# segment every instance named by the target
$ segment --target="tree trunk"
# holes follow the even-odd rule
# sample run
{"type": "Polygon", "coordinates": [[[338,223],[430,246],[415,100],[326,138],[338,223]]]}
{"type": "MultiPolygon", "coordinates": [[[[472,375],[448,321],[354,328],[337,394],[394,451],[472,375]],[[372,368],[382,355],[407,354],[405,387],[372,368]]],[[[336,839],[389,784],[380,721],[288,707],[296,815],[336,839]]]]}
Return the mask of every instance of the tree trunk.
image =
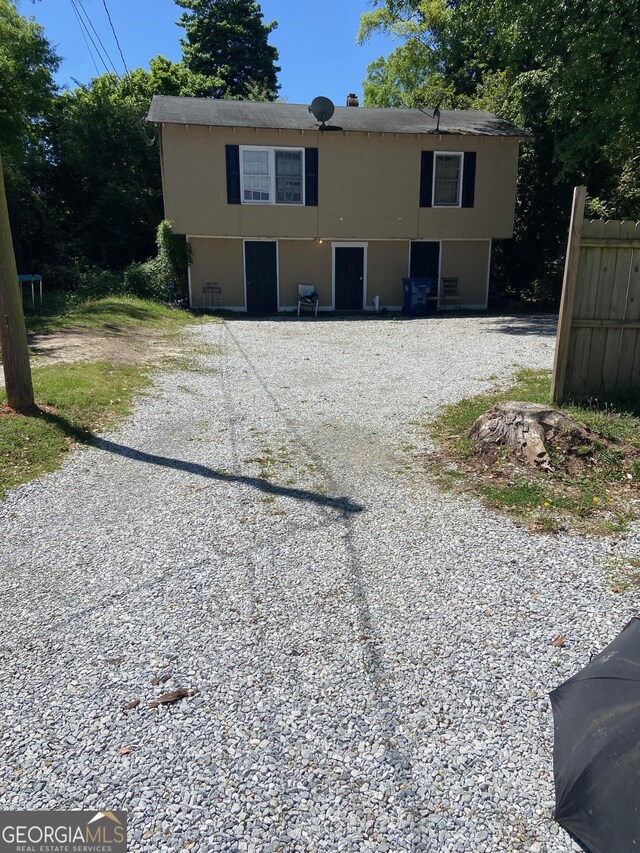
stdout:
{"type": "Polygon", "coordinates": [[[35,409],[26,330],[22,302],[21,286],[18,281],[16,265],[10,229],[1,157],[0,155],[0,347],[2,355],[8,405],[18,412],[27,413],[35,409]]]}
{"type": "Polygon", "coordinates": [[[471,429],[469,435],[475,442],[475,451],[494,460],[500,453],[500,448],[509,448],[516,457],[529,464],[546,471],[552,470],[546,444],[560,430],[577,429],[577,424],[561,413],[545,405],[531,403],[506,401],[499,403],[476,420],[471,429]]]}

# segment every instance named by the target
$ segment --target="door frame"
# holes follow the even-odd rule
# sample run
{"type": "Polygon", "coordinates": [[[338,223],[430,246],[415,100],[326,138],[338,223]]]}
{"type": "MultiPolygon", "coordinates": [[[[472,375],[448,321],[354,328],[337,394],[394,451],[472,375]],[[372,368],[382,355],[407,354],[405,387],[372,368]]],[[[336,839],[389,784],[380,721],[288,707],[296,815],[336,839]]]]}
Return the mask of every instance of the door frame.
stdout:
{"type": "Polygon", "coordinates": [[[408,255],[407,276],[410,277],[411,273],[411,254],[412,244],[415,242],[426,242],[439,243],[438,268],[437,292],[438,303],[441,297],[442,278],[441,274],[442,270],[442,255],[443,239],[425,238],[409,239],[408,255]]]}
{"type": "Polygon", "coordinates": [[[279,269],[279,249],[278,240],[273,238],[255,237],[243,238],[242,243],[243,275],[244,309],[248,313],[246,273],[246,251],[245,244],[248,242],[268,242],[275,243],[276,251],[276,288],[277,306],[276,311],[280,312],[279,269]]]}
{"type": "Polygon", "coordinates": [[[337,241],[331,243],[332,257],[332,303],[331,307],[335,312],[335,275],[336,271],[335,256],[335,252],[336,248],[363,248],[363,295],[362,310],[366,310],[367,300],[367,291],[368,251],[368,242],[349,242],[337,241]]]}

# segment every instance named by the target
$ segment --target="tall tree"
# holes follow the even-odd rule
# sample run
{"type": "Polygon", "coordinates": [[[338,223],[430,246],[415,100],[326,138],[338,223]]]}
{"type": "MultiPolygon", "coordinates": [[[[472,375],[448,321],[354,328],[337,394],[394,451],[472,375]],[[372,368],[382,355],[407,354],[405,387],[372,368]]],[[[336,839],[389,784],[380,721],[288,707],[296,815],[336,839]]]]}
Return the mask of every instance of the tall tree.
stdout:
{"type": "Polygon", "coordinates": [[[560,5],[554,0],[397,0],[377,0],[374,9],[362,16],[360,39],[365,39],[377,29],[394,33],[403,43],[386,58],[380,58],[370,68],[364,91],[366,105],[432,105],[438,101],[449,107],[487,109],[530,129],[535,135],[535,142],[524,144],[520,173],[514,243],[504,246],[503,258],[511,285],[519,289],[532,285],[559,285],[572,184],[585,182],[590,189],[592,212],[621,217],[640,217],[640,55],[637,50],[640,31],[636,0],[568,0],[560,5]]]}
{"type": "Polygon", "coordinates": [[[185,10],[178,23],[185,29],[186,37],[182,41],[184,64],[190,71],[210,78],[210,85],[199,94],[217,98],[245,98],[265,100],[275,100],[278,91],[277,74],[281,69],[275,64],[278,58],[278,50],[267,42],[269,35],[277,26],[276,21],[264,25],[260,4],[251,0],[176,0],[177,5],[185,10]]]}
{"type": "Polygon", "coordinates": [[[14,0],[0,0],[0,146],[5,158],[5,169],[10,161],[19,161],[23,155],[25,144],[32,143],[39,138],[40,127],[39,121],[49,110],[55,89],[52,73],[59,67],[59,59],[45,37],[43,29],[35,21],[27,19],[18,14],[14,0]]]}
{"type": "Polygon", "coordinates": [[[29,257],[60,266],[62,272],[74,264],[120,271],[133,261],[144,261],[155,251],[155,232],[163,213],[158,147],[153,128],[145,124],[144,120],[153,94],[194,95],[205,85],[205,78],[191,72],[183,65],[160,56],[150,61],[150,70],[137,69],[121,79],[107,73],[60,95],[45,124],[48,146],[47,157],[33,162],[30,169],[31,190],[21,207],[21,225],[29,257]]]}

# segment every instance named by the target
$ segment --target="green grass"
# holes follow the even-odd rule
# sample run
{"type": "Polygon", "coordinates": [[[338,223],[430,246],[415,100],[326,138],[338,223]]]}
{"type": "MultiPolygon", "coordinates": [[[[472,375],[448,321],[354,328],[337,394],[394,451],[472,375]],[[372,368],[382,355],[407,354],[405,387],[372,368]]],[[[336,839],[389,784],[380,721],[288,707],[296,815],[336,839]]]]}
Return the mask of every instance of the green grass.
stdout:
{"type": "Polygon", "coordinates": [[[517,465],[506,453],[492,465],[477,459],[468,432],[475,420],[500,400],[514,400],[550,404],[550,373],[546,371],[520,370],[509,387],[462,400],[445,408],[426,428],[440,446],[431,463],[441,486],[448,489],[463,489],[479,495],[488,505],[538,529],[550,531],[572,528],[605,535],[623,531],[634,514],[633,501],[637,496],[640,479],[640,419],[638,410],[617,411],[611,407],[566,405],[560,408],[563,412],[596,433],[591,447],[584,449],[584,456],[593,452],[593,464],[574,474],[568,474],[562,465],[567,461],[561,448],[551,446],[549,451],[553,472],[547,473],[517,465]]]}
{"type": "MultiPolygon", "coordinates": [[[[169,307],[161,303],[130,296],[111,296],[103,298],[78,301],[71,296],[55,292],[48,295],[42,314],[27,313],[25,317],[28,331],[35,332],[49,332],[71,327],[102,330],[117,330],[139,327],[161,328],[168,331],[176,330],[193,321],[197,315],[188,311],[169,307]]],[[[207,321],[213,319],[207,316],[207,321]]]]}
{"type": "MultiPolygon", "coordinates": [[[[11,488],[57,468],[64,454],[77,442],[88,442],[96,431],[106,428],[131,412],[133,398],[151,384],[146,374],[137,367],[114,365],[106,363],[79,363],[42,367],[33,370],[34,391],[38,404],[48,408],[38,416],[25,416],[9,413],[0,415],[0,499],[11,488]]],[[[5,390],[0,388],[0,403],[6,403],[5,390]]]]}

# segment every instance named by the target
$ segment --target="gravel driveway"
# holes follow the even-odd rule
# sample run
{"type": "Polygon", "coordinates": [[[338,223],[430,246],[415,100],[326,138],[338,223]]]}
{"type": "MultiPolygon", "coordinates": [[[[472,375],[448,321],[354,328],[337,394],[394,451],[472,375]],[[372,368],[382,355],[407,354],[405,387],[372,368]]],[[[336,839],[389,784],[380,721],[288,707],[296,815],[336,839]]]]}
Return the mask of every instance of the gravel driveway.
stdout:
{"type": "Polygon", "coordinates": [[[635,613],[636,600],[607,592],[606,571],[613,556],[640,550],[638,539],[594,542],[579,537],[531,535],[467,499],[438,493],[412,453],[426,441],[419,424],[441,404],[488,388],[520,366],[550,367],[554,326],[548,319],[458,318],[414,320],[238,320],[189,331],[210,349],[196,372],[163,374],[121,429],[74,453],[61,470],[12,492],[0,506],[3,621],[2,625],[0,809],[126,809],[131,851],[474,851],[570,851],[572,842],[551,820],[553,791],[551,769],[552,724],[546,692],[587,662],[635,613]],[[197,692],[171,706],[150,709],[149,702],[180,686],[197,692]],[[558,633],[567,637],[564,649],[551,645],[558,633]]]}

